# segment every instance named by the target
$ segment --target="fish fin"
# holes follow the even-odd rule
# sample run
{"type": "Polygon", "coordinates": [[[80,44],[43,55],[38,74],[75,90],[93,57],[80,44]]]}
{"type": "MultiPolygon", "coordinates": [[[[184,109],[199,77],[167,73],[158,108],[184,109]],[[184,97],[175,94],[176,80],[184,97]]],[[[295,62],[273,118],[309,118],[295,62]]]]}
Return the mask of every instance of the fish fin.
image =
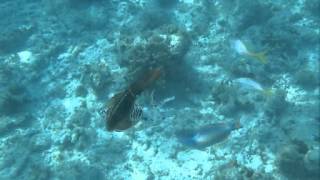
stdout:
{"type": "Polygon", "coordinates": [[[248,54],[262,63],[265,64],[267,63],[267,59],[266,55],[267,51],[263,51],[264,52],[253,53],[248,54]]]}
{"type": "Polygon", "coordinates": [[[143,108],[137,105],[135,105],[131,113],[130,114],[130,120],[133,124],[137,124],[140,119],[142,118],[142,112],[143,114],[142,109],[143,108]]]}

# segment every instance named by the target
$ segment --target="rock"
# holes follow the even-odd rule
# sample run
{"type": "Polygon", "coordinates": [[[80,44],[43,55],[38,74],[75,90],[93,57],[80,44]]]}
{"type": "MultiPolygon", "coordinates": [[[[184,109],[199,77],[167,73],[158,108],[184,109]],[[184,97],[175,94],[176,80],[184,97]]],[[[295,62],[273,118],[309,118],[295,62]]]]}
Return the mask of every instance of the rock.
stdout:
{"type": "Polygon", "coordinates": [[[5,115],[16,115],[26,110],[28,106],[27,106],[30,100],[27,93],[27,88],[24,86],[20,84],[12,84],[6,88],[1,92],[0,97],[0,113],[1,113],[5,115]]]}
{"type": "Polygon", "coordinates": [[[9,53],[14,52],[18,50],[23,46],[29,37],[32,33],[34,29],[34,27],[29,25],[25,25],[23,26],[18,27],[14,26],[10,26],[2,29],[2,30],[0,34],[0,53],[9,53]]]}
{"type": "Polygon", "coordinates": [[[152,66],[165,66],[168,68],[173,65],[175,61],[180,61],[182,57],[186,54],[189,49],[191,43],[188,34],[174,25],[165,25],[157,29],[150,34],[145,34],[138,37],[133,37],[129,36],[119,41],[119,45],[121,49],[125,52],[121,60],[121,63],[129,65],[129,71],[133,72],[143,66],[149,67],[152,66]]]}
{"type": "Polygon", "coordinates": [[[289,177],[304,177],[305,170],[303,162],[303,155],[299,153],[295,146],[291,146],[288,146],[283,149],[278,158],[278,165],[281,172],[282,173],[286,176],[289,177]]]}
{"type": "Polygon", "coordinates": [[[70,118],[69,125],[67,126],[72,127],[88,127],[90,124],[92,114],[88,111],[88,109],[83,107],[78,107],[70,118]]]}
{"type": "Polygon", "coordinates": [[[310,173],[311,174],[318,177],[320,176],[320,158],[319,149],[315,148],[316,149],[309,150],[305,156],[304,159],[304,163],[306,168],[310,173]]]}
{"type": "Polygon", "coordinates": [[[42,134],[38,134],[32,137],[31,142],[31,146],[32,152],[41,152],[50,148],[51,144],[51,140],[46,134],[40,133],[42,134]]]}

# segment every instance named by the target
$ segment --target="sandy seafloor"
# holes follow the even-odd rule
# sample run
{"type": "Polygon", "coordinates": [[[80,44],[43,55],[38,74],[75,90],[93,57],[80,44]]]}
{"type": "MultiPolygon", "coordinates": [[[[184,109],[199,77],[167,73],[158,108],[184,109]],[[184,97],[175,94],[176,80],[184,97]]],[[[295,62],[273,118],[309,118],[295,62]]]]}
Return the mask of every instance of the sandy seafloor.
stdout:
{"type": "Polygon", "coordinates": [[[320,179],[319,145],[320,141],[319,127],[320,123],[319,106],[319,52],[320,2],[316,0],[299,0],[295,1],[277,0],[254,1],[248,0],[128,0],[124,1],[102,0],[44,0],[40,1],[26,0],[0,0],[0,180],[23,179],[29,180],[68,179],[133,179],[137,180],[168,179],[178,180],[199,179],[304,179],[320,179]],[[137,125],[123,132],[106,132],[103,109],[110,98],[135,79],[135,74],[144,66],[163,66],[165,71],[163,76],[140,96],[137,103],[143,108],[143,117],[137,125]],[[232,132],[226,141],[200,150],[185,146],[176,139],[175,132],[182,128],[195,128],[212,123],[239,120],[243,127],[232,132]],[[231,82],[239,77],[250,77],[272,91],[271,95],[251,91],[242,95],[231,82]],[[238,39],[244,42],[252,52],[266,51],[268,62],[264,64],[252,58],[238,54],[230,46],[231,39],[238,39]]]}

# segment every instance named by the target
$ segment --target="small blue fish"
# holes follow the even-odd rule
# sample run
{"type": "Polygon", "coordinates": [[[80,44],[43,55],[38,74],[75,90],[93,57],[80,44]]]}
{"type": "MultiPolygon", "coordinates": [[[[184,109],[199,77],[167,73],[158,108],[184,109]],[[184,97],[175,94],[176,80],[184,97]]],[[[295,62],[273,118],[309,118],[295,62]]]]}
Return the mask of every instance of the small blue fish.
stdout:
{"type": "Polygon", "coordinates": [[[195,130],[183,130],[176,132],[176,135],[179,141],[185,145],[191,147],[195,148],[200,149],[207,147],[220,142],[228,138],[228,137],[232,131],[240,128],[241,126],[239,121],[234,121],[230,122],[224,122],[208,125],[195,130]]]}

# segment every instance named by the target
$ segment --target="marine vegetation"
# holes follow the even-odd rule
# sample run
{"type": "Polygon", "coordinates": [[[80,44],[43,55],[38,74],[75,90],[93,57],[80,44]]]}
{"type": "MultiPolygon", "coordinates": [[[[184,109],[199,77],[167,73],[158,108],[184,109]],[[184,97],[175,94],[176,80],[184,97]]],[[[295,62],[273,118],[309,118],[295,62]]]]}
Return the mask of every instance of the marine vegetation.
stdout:
{"type": "Polygon", "coordinates": [[[148,71],[144,73],[142,77],[139,78],[125,89],[125,90],[114,95],[107,106],[106,117],[106,127],[108,131],[120,131],[125,130],[133,126],[137,123],[137,119],[142,115],[142,110],[135,106],[135,101],[138,95],[139,95],[148,87],[153,83],[160,77],[161,73],[161,68],[155,68],[148,71]]]}

